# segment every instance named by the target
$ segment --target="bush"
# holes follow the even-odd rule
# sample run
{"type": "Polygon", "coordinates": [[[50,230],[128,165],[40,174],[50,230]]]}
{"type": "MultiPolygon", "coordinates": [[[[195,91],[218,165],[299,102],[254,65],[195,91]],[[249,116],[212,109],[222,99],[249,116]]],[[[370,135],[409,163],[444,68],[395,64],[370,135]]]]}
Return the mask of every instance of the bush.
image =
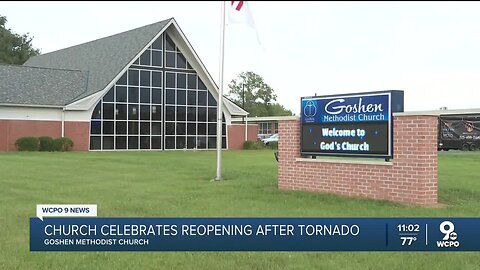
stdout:
{"type": "Polygon", "coordinates": [[[64,138],[59,138],[55,139],[54,143],[55,147],[55,151],[68,151],[72,150],[74,144],[72,140],[71,139],[67,137],[62,137],[64,138]]]}
{"type": "Polygon", "coordinates": [[[243,145],[243,149],[249,150],[253,150],[264,149],[265,147],[264,143],[260,141],[245,141],[243,145]]]}
{"type": "Polygon", "coordinates": [[[15,144],[18,151],[50,151],[48,152],[57,151],[71,151],[73,147],[74,143],[70,138],[66,137],[54,139],[50,137],[46,136],[38,137],[24,137],[17,139],[15,144]]]}
{"type": "Polygon", "coordinates": [[[278,149],[278,142],[269,142],[266,147],[269,149],[274,149],[274,150],[278,149]]]}
{"type": "Polygon", "coordinates": [[[39,149],[39,139],[36,137],[23,137],[18,139],[17,139],[15,143],[16,146],[18,151],[38,151],[39,149]]]}
{"type": "Polygon", "coordinates": [[[46,151],[51,152],[55,151],[55,147],[54,140],[52,137],[47,136],[43,136],[38,138],[39,142],[39,151],[46,151]]]}

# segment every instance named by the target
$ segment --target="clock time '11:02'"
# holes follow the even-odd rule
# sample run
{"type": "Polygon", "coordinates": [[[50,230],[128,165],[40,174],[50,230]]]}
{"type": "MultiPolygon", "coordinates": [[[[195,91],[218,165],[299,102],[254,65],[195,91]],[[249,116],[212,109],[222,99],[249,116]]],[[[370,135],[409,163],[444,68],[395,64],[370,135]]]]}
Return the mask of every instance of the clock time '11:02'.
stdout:
{"type": "Polygon", "coordinates": [[[397,227],[399,232],[419,232],[420,228],[420,225],[418,224],[398,224],[397,227]]]}

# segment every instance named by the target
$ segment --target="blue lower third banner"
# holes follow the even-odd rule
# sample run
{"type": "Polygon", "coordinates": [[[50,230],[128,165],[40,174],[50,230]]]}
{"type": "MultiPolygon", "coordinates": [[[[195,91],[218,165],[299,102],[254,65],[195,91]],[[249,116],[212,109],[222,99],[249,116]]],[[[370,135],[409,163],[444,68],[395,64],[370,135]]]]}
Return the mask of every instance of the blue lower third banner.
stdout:
{"type": "Polygon", "coordinates": [[[46,218],[42,221],[38,218],[30,218],[30,251],[37,251],[480,251],[480,218],[46,218]]]}

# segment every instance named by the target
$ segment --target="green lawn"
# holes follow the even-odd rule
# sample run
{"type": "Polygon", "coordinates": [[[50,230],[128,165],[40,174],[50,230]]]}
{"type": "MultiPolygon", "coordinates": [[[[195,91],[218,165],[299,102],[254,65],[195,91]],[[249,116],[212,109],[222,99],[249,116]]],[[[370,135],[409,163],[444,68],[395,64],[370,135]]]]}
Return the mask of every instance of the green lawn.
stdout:
{"type": "Polygon", "coordinates": [[[447,206],[440,208],[421,208],[371,200],[345,198],[332,195],[278,191],[277,186],[277,166],[272,151],[224,151],[224,182],[210,182],[215,174],[215,152],[209,151],[188,152],[58,153],[0,153],[0,269],[273,269],[480,269],[480,253],[412,252],[180,252],[29,252],[29,217],[35,216],[35,204],[62,203],[69,204],[92,203],[98,205],[98,216],[105,217],[374,217],[442,217],[480,217],[480,153],[443,152],[439,154],[439,201],[447,206]]]}

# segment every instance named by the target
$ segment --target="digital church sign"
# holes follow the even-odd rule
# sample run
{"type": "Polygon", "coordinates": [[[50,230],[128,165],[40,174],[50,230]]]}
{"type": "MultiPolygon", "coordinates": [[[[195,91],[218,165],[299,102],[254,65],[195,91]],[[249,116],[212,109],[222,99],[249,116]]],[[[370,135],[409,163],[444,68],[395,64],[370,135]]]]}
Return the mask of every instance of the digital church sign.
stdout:
{"type": "Polygon", "coordinates": [[[301,97],[301,154],[315,156],[323,155],[342,156],[375,157],[393,158],[393,112],[403,112],[404,91],[398,90],[384,91],[338,95],[305,97],[301,97]]]}

